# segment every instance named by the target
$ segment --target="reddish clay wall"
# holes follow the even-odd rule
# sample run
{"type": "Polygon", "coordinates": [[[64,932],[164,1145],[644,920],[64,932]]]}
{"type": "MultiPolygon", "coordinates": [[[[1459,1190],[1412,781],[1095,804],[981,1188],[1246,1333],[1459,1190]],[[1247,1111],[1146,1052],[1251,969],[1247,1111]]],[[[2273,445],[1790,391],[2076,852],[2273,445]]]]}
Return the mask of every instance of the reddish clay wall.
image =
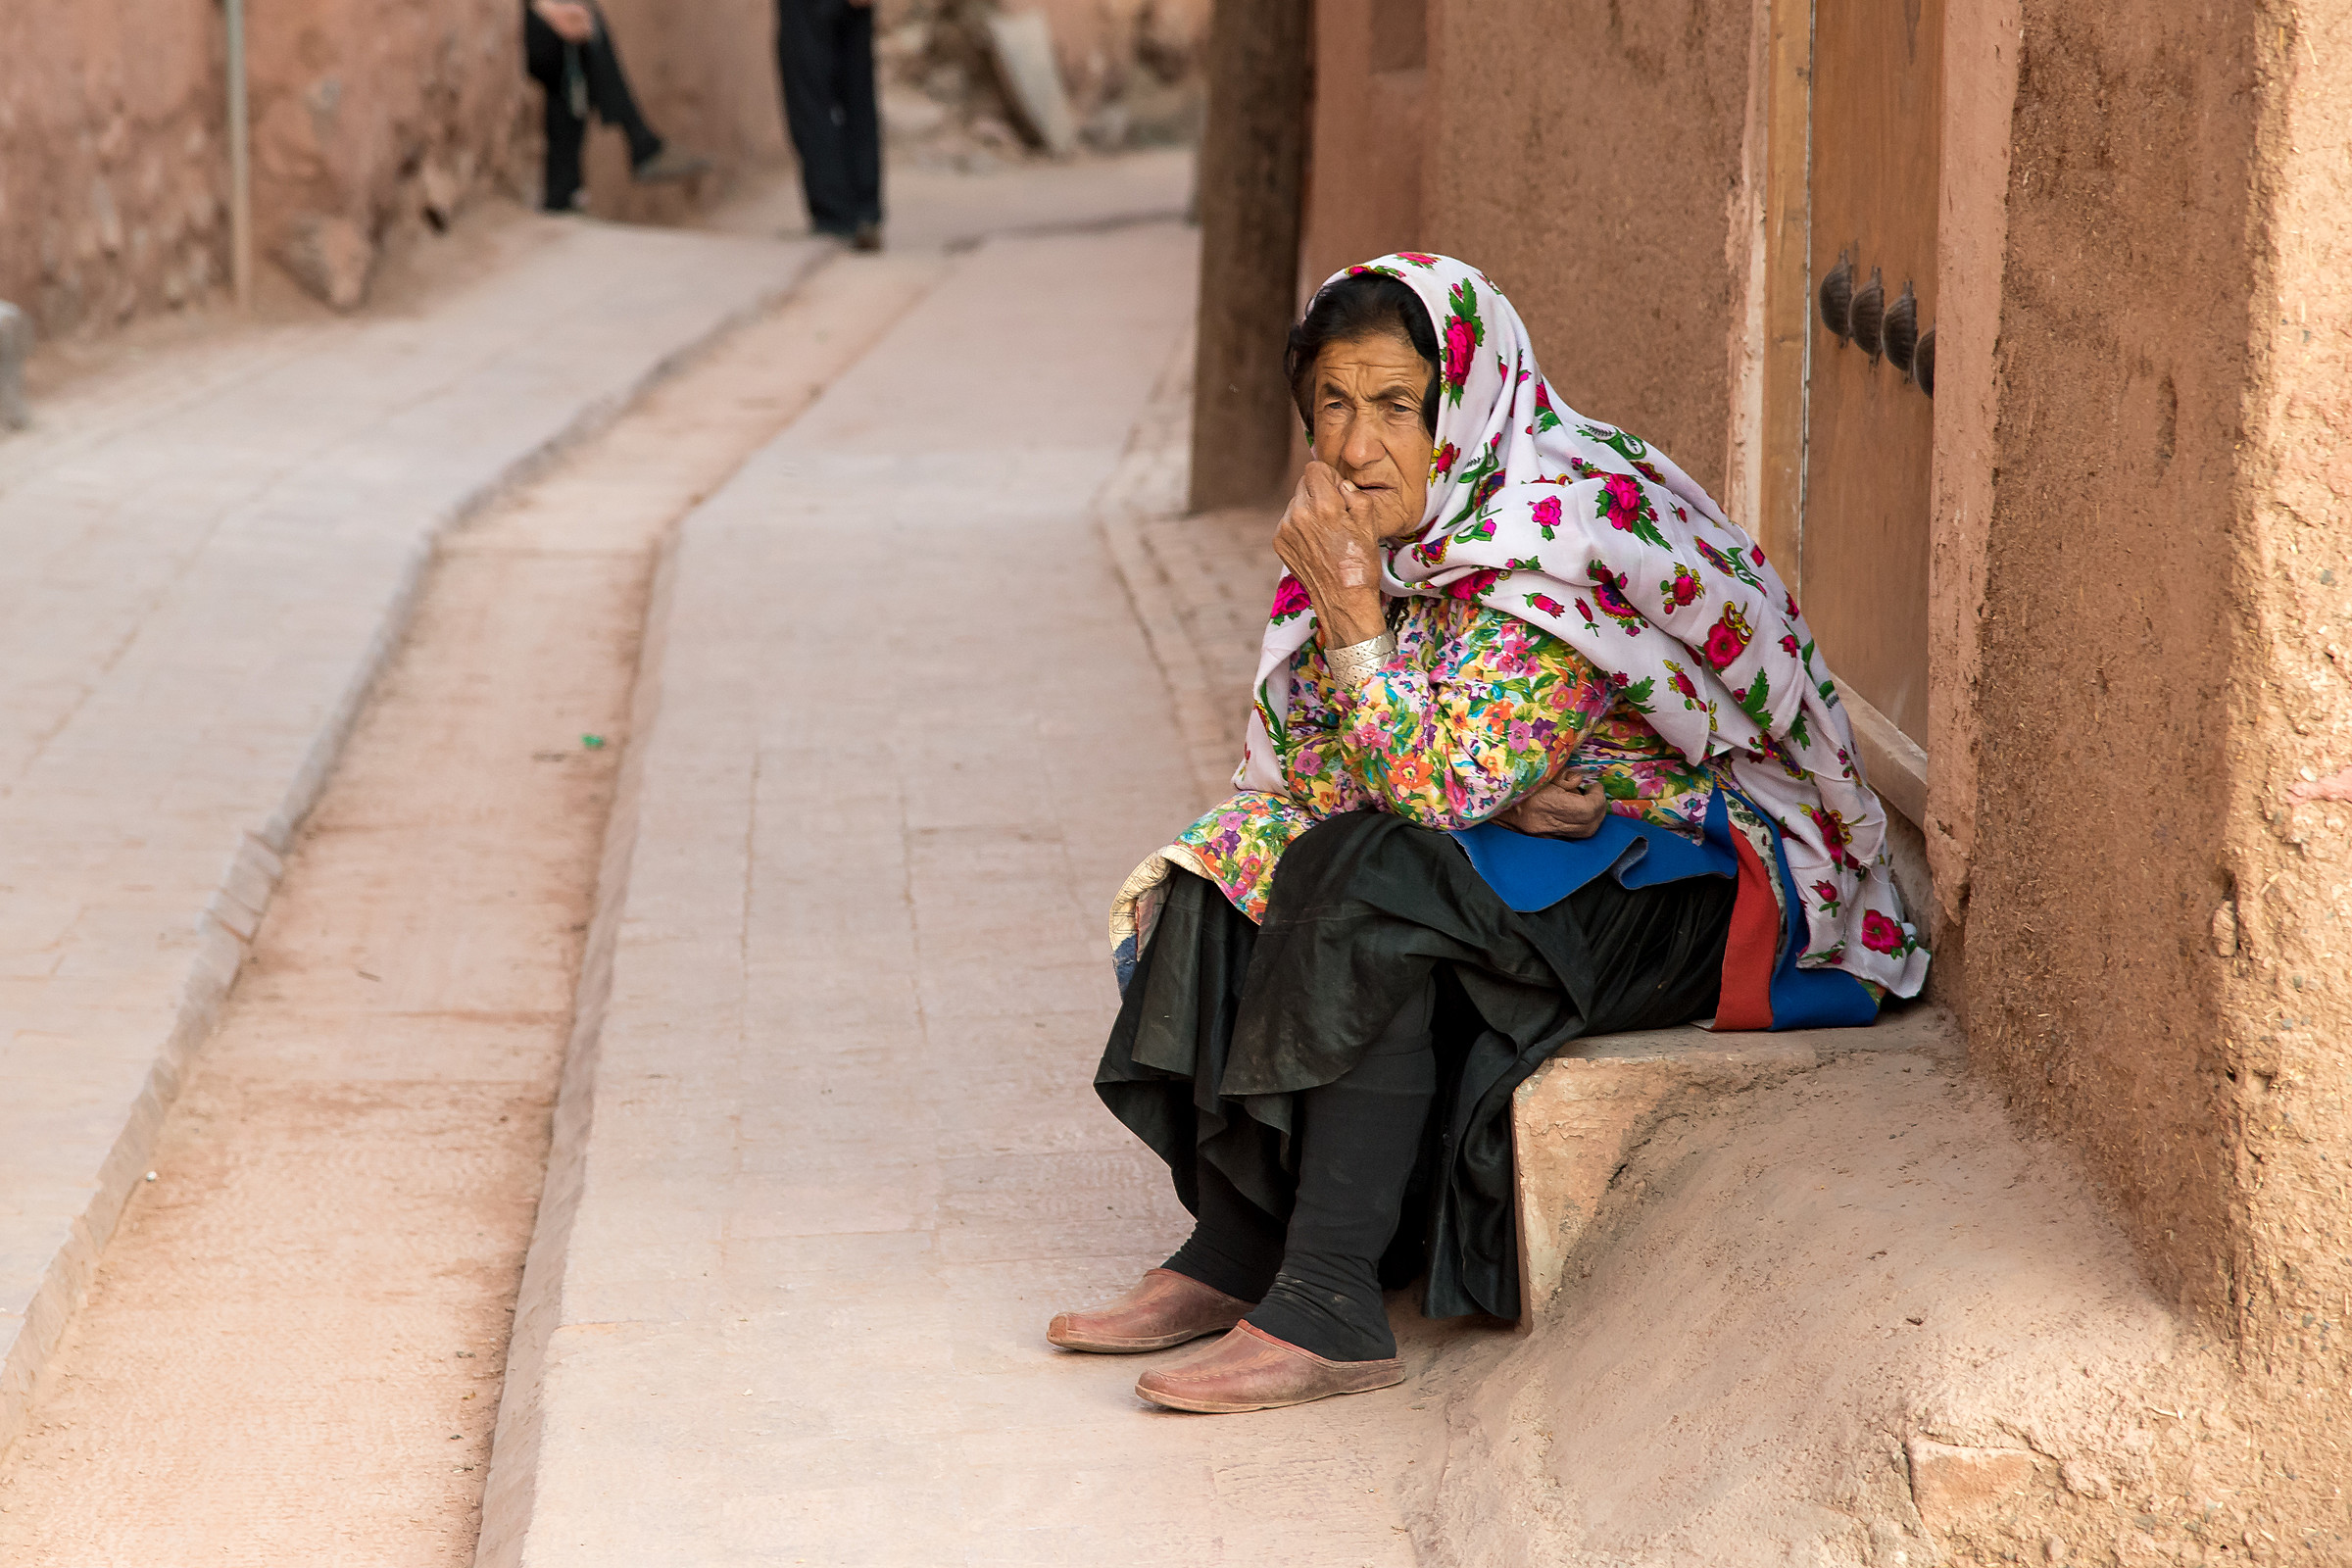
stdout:
{"type": "Polygon", "coordinates": [[[12,0],[0,11],[0,297],[24,307],[46,336],[110,325],[130,316],[199,298],[227,273],[219,10],[212,0],[159,0],[137,7],[84,0],[12,0]]]}
{"type": "Polygon", "coordinates": [[[2208,931],[2227,1021],[2219,1054],[2236,1136],[2229,1310],[2244,1366],[2286,1418],[2284,1440],[2266,1442],[2261,1487],[2286,1516],[2328,1521],[2333,1556],[2343,1555],[2343,1478],[2352,1472],[2352,1350],[2344,1340],[2344,1310],[2352,1298],[2352,965],[2345,960],[2352,910],[2352,668],[2343,628],[2352,621],[2352,189],[2342,152],[2352,132],[2352,20],[2339,5],[2307,3],[2266,8],[2251,50],[2265,109],[2252,171],[2258,220],[2238,504],[2231,520],[2231,686],[2225,748],[2232,765],[2222,872],[2228,890],[2208,931]]]}
{"type": "Polygon", "coordinates": [[[520,7],[516,0],[416,0],[389,7],[374,0],[301,0],[285,8],[261,8],[253,14],[249,40],[255,170],[256,251],[294,270],[315,290],[351,305],[384,239],[420,220],[427,207],[453,211],[481,180],[510,172],[520,97],[520,7]]]}
{"type": "MultiPolygon", "coordinates": [[[[22,0],[0,14],[0,296],[25,304],[47,335],[102,329],[142,311],[186,304],[223,286],[229,270],[222,16],[212,0],[22,0]]],[[[257,255],[294,265],[315,290],[357,303],[383,239],[432,207],[445,214],[510,166],[519,92],[518,9],[513,0],[425,0],[390,7],[365,0],[294,0],[252,13],[249,37],[257,255]]]]}
{"type": "Polygon", "coordinates": [[[1302,292],[1348,265],[1392,252],[1424,247],[1421,202],[1428,51],[1426,7],[1422,0],[1319,0],[1315,13],[1315,92],[1300,283],[1302,292]]]}
{"type": "Polygon", "coordinates": [[[1728,344],[1741,325],[1746,265],[1731,211],[1740,191],[1753,22],[1747,7],[1680,0],[1632,5],[1610,0],[1435,0],[1432,6],[1432,68],[1421,207],[1426,243],[1483,268],[1506,290],[1529,323],[1545,372],[1577,408],[1659,443],[1704,485],[1720,490],[1726,475],[1732,389],[1728,344]]]}
{"type": "Polygon", "coordinates": [[[2352,611],[2352,188],[2340,153],[2352,125],[2352,20],[2332,5],[2242,1],[2194,13],[2152,0],[2095,9],[2023,0],[1997,339],[1988,384],[1973,395],[1994,406],[1975,688],[1976,810],[1967,920],[1970,1052],[2025,1118],[2080,1151],[2161,1287],[2235,1344],[2242,1380],[2228,1398],[2251,1437],[2175,1484],[2259,1499],[2279,1541],[2338,1560],[2352,1367],[2341,1329],[2352,1287],[2352,970],[2343,957],[2352,904],[2352,690],[2340,633],[2352,611]]]}
{"type": "MultiPolygon", "coordinates": [[[[2246,450],[2232,576],[2232,708],[2226,747],[2233,767],[2224,872],[2231,894],[2217,950],[2230,1027],[2225,1050],[2241,1141],[2237,1170],[2247,1209],[2233,1262],[2236,1309],[2247,1352],[2300,1396],[2308,1387],[2333,1390],[2335,1436],[2352,1439],[2352,1351],[2344,1345],[2343,1311],[2352,1295],[2352,183],[2342,151],[2352,132],[2352,17],[2339,5],[2309,3],[2274,10],[2255,53],[2270,103],[2254,170],[2267,231],[2252,308],[2252,386],[2244,408],[2246,450]]],[[[2337,1449],[2326,1469],[2337,1483],[2352,1469],[2337,1449]]]]}
{"type": "Polygon", "coordinates": [[[1936,985],[1942,999],[1965,1011],[1964,940],[1970,858],[1975,835],[1980,630],[1984,589],[1985,538],[1996,477],[1994,437],[2000,403],[1994,368],[2007,251],[2010,148],[2017,80],[2018,0],[1947,0],[1943,43],[1943,119],[1936,259],[1938,305],[1928,653],[1931,675],[1927,705],[1928,808],[1921,826],[1936,898],[1936,985]]]}
{"type": "Polygon", "coordinates": [[[2256,131],[2250,7],[2189,11],[2156,0],[2094,8],[2028,0],[2018,68],[1996,376],[2005,389],[1994,436],[1980,652],[1977,829],[1968,917],[1970,1048],[2031,1123],[2062,1133],[2111,1190],[2163,1286],[2190,1304],[2215,1308],[2228,1298],[2234,1164],[2232,1099],[2211,917],[2230,890],[2221,840],[2229,807],[2233,523],[2253,274],[2246,175],[2256,131]]]}
{"type": "MultiPolygon", "coordinates": [[[[594,128],[587,166],[591,209],[599,216],[628,221],[684,221],[698,201],[718,198],[750,171],[788,164],[774,43],[774,0],[711,0],[686,8],[662,0],[601,0],[639,106],[658,132],[670,142],[712,159],[715,171],[694,185],[635,185],[630,179],[625,147],[617,131],[594,128]]],[[[533,124],[542,111],[536,86],[524,94],[533,124]]]]}

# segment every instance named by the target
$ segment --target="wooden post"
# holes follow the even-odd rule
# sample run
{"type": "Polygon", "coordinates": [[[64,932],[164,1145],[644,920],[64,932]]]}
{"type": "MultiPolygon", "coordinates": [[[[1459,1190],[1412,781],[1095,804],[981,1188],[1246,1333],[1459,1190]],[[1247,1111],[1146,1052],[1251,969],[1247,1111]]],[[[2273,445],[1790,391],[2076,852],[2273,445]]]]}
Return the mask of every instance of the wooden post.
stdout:
{"type": "Polygon", "coordinates": [[[0,301],[0,432],[25,428],[31,422],[24,392],[24,373],[31,343],[30,323],[19,308],[6,301],[0,301]]]}
{"type": "Polygon", "coordinates": [[[1199,167],[1201,255],[1190,488],[1192,511],[1261,501],[1277,494],[1288,470],[1296,414],[1280,371],[1283,349],[1296,307],[1311,87],[1311,0],[1215,0],[1210,31],[1207,115],[1199,167]]]}
{"type": "Polygon", "coordinates": [[[1813,26],[1813,0],[1770,0],[1769,21],[1767,153],[1764,196],[1766,244],[1762,418],[1763,472],[1755,532],[1790,592],[1803,593],[1801,535],[1806,429],[1807,360],[1813,327],[1813,278],[1809,270],[1810,238],[1809,173],[1813,26]]]}
{"type": "Polygon", "coordinates": [[[231,272],[234,303],[240,311],[251,309],[254,261],[245,0],[224,0],[227,138],[230,177],[231,272]]]}

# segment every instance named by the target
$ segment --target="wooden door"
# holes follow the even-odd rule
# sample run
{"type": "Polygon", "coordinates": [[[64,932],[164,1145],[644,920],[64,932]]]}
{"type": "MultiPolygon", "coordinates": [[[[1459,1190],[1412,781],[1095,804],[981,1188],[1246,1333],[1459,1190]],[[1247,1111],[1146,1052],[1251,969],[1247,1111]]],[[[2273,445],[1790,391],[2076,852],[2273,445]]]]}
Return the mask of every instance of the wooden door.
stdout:
{"type": "Polygon", "coordinates": [[[1943,0],[1813,0],[1806,226],[1808,317],[1797,547],[1802,603],[1831,671],[1915,744],[1927,735],[1927,624],[1933,432],[1931,397],[1885,350],[1876,355],[1831,328],[1821,287],[1845,262],[1859,306],[1875,274],[1887,317],[1909,289],[1916,333],[1927,334],[1935,320],[1943,0]]]}

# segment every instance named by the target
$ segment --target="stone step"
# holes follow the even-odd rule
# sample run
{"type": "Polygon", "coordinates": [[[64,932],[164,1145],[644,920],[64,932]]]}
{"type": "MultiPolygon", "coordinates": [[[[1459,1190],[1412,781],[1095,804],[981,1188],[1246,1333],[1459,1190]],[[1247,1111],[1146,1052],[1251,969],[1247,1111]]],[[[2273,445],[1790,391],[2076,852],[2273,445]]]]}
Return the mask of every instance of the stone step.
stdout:
{"type": "Polygon", "coordinates": [[[1521,1329],[1533,1329],[1556,1294],[1570,1259],[1603,1208],[1614,1178],[1637,1148],[1667,1118],[1698,1110],[1709,1102],[1779,1082],[1850,1053],[1900,1051],[1958,1054],[1962,1037],[1950,1014],[1925,1004],[1891,1009],[1872,1028],[1714,1033],[1699,1025],[1592,1037],[1544,1064],[1513,1093],[1512,1125],[1522,1300],[1521,1329]]]}

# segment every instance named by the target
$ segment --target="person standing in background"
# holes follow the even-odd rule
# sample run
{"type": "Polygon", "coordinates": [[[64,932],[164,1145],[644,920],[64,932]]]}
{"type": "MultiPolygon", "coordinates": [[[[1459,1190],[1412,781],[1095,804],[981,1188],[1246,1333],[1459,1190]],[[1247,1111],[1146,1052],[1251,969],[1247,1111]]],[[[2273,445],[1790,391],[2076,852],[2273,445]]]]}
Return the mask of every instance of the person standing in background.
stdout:
{"type": "Polygon", "coordinates": [[[643,183],[685,179],[710,168],[709,159],[668,149],[639,112],[600,11],[584,0],[525,0],[524,47],[527,72],[545,90],[543,208],[551,212],[570,212],[576,205],[582,181],[581,151],[591,108],[606,124],[621,129],[628,143],[633,179],[643,183]]]}
{"type": "Polygon", "coordinates": [[[801,164],[806,198],[813,231],[848,240],[857,250],[879,250],[882,242],[880,141],[877,115],[871,0],[777,0],[777,52],[787,126],[801,164]]]}

